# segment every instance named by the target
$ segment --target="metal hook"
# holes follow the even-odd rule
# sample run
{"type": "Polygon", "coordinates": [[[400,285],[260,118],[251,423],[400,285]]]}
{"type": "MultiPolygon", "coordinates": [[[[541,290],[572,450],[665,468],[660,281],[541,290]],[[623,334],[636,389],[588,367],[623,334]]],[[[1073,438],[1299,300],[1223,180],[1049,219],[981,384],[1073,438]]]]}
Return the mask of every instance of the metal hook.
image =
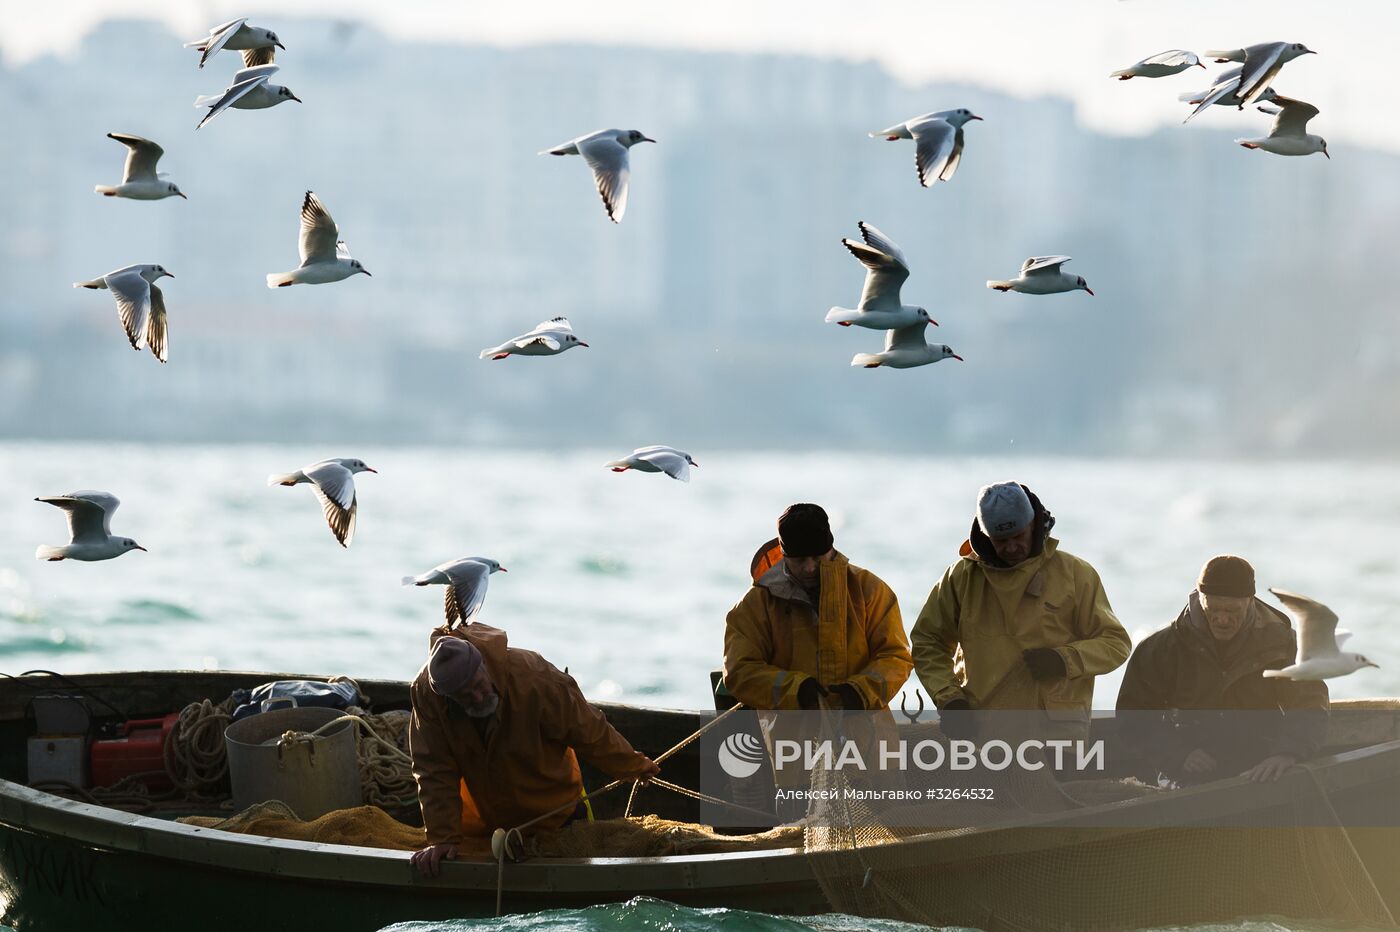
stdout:
{"type": "Polygon", "coordinates": [[[921,692],[916,688],[915,693],[918,703],[918,710],[912,715],[906,707],[907,693],[901,694],[901,712],[906,718],[910,724],[917,723],[919,719],[925,710],[925,703],[921,692]]]}

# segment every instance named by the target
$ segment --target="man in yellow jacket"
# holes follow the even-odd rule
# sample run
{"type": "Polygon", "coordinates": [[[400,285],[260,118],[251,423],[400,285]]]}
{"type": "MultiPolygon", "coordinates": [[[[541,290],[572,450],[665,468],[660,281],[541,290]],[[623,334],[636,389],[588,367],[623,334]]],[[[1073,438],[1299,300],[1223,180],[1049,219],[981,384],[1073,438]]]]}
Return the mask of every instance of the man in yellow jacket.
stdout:
{"type": "Polygon", "coordinates": [[[1130,652],[1131,639],[1112,611],[1097,572],[1085,561],[1059,549],[1057,540],[1049,536],[1055,520],[1031,491],[1017,482],[1003,482],[981,488],[969,539],[961,545],[960,557],[935,584],[912,630],[913,654],[919,678],[936,706],[944,711],[994,709],[1043,710],[1052,718],[1086,722],[1092,705],[1094,677],[1123,665],[1130,652]],[[960,647],[962,664],[961,676],[954,664],[960,647]]]}
{"type": "Polygon", "coordinates": [[[727,616],[724,644],[724,684],[731,694],[749,707],[761,710],[815,709],[821,704],[856,710],[885,708],[906,681],[913,665],[896,598],[891,589],[872,573],[852,564],[835,547],[826,512],[815,504],[801,503],[790,506],[777,522],[782,558],[761,575],[727,616]]]}

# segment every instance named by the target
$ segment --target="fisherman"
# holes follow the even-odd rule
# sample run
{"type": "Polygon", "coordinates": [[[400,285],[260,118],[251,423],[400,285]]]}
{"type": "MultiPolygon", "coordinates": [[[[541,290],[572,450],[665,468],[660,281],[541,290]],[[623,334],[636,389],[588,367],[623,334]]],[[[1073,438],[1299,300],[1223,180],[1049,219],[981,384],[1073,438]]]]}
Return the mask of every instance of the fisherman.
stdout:
{"type": "Polygon", "coordinates": [[[883,710],[904,684],[913,666],[895,594],[884,582],[836,550],[827,514],[818,504],[800,503],[789,506],[778,520],[777,546],[781,555],[754,583],[727,615],[724,643],[723,683],[731,695],[755,710],[816,709],[821,706],[852,710],[883,710]]]}
{"type": "Polygon", "coordinates": [[[966,711],[990,709],[1044,710],[1052,720],[1064,720],[1066,730],[1087,729],[1095,676],[1116,669],[1127,658],[1132,642],[1112,611],[1097,572],[1086,561],[1060,550],[1056,539],[1049,536],[1055,520],[1032,491],[1017,482],[1006,481],[981,488],[968,540],[961,545],[959,557],[935,584],[912,630],[913,653],[919,678],[941,713],[943,729],[951,737],[970,737],[973,729],[966,711]],[[962,671],[956,668],[960,651],[962,671]]]}
{"type": "Polygon", "coordinates": [[[1291,665],[1296,654],[1296,638],[1286,615],[1255,597],[1254,567],[1238,556],[1222,555],[1208,560],[1176,621],[1143,640],[1130,658],[1117,701],[1117,710],[1153,710],[1157,715],[1123,715],[1125,741],[1143,756],[1147,775],[1157,775],[1162,782],[1193,783],[1242,774],[1257,782],[1275,780],[1299,761],[1315,755],[1325,736],[1329,695],[1323,681],[1265,677],[1261,673],[1291,665]]]}
{"type": "Polygon", "coordinates": [[[428,846],[414,853],[411,860],[423,875],[436,876],[442,858],[453,859],[466,838],[487,838],[497,829],[509,829],[543,816],[533,829],[561,828],[584,810],[582,781],[576,755],[615,779],[650,780],[660,768],[645,755],[638,752],[585,699],[574,680],[534,652],[508,646],[505,632],[476,622],[451,632],[438,628],[431,637],[431,657],[413,681],[409,745],[428,846]]]}

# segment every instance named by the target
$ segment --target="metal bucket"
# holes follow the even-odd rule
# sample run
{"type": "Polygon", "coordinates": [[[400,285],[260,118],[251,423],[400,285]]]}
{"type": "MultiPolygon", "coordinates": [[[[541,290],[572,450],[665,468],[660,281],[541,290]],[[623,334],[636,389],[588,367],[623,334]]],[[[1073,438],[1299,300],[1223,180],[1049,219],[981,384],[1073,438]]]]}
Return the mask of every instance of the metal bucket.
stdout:
{"type": "Polygon", "coordinates": [[[304,820],[312,820],[329,811],[360,806],[363,802],[353,723],[346,721],[313,738],[281,743],[277,740],[287,731],[311,733],[346,713],[329,708],[308,707],[268,710],[230,725],[225,731],[228,766],[235,809],[240,812],[253,805],[270,800],[280,800],[304,820]]]}

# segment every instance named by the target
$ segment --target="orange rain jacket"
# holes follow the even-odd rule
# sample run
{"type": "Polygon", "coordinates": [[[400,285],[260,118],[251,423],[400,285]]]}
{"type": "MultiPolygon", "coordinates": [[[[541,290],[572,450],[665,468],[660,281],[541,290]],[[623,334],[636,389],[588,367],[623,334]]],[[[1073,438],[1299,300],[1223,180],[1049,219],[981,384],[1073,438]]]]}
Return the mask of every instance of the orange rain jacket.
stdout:
{"type": "Polygon", "coordinates": [[[885,583],[869,571],[852,564],[838,551],[831,560],[820,563],[820,606],[812,606],[804,591],[785,572],[781,560],[767,569],[728,614],[724,644],[724,684],[730,693],[752,709],[798,710],[797,692],[804,681],[814,676],[823,687],[849,682],[857,691],[867,709],[883,709],[904,684],[914,666],[895,595],[885,583]]]}
{"type": "Polygon", "coordinates": [[[409,744],[428,844],[461,843],[468,837],[489,837],[496,828],[513,828],[557,807],[566,808],[532,827],[535,831],[560,827],[573,815],[568,803],[580,800],[583,788],[575,751],[594,766],[617,779],[641,776],[647,760],[584,698],[574,679],[534,652],[507,646],[506,632],[476,622],[450,632],[441,627],[432,633],[430,644],[442,637],[463,637],[478,648],[500,698],[495,725],[484,745],[475,725],[464,716],[451,716],[448,701],[431,690],[426,664],[413,681],[409,744]]]}

